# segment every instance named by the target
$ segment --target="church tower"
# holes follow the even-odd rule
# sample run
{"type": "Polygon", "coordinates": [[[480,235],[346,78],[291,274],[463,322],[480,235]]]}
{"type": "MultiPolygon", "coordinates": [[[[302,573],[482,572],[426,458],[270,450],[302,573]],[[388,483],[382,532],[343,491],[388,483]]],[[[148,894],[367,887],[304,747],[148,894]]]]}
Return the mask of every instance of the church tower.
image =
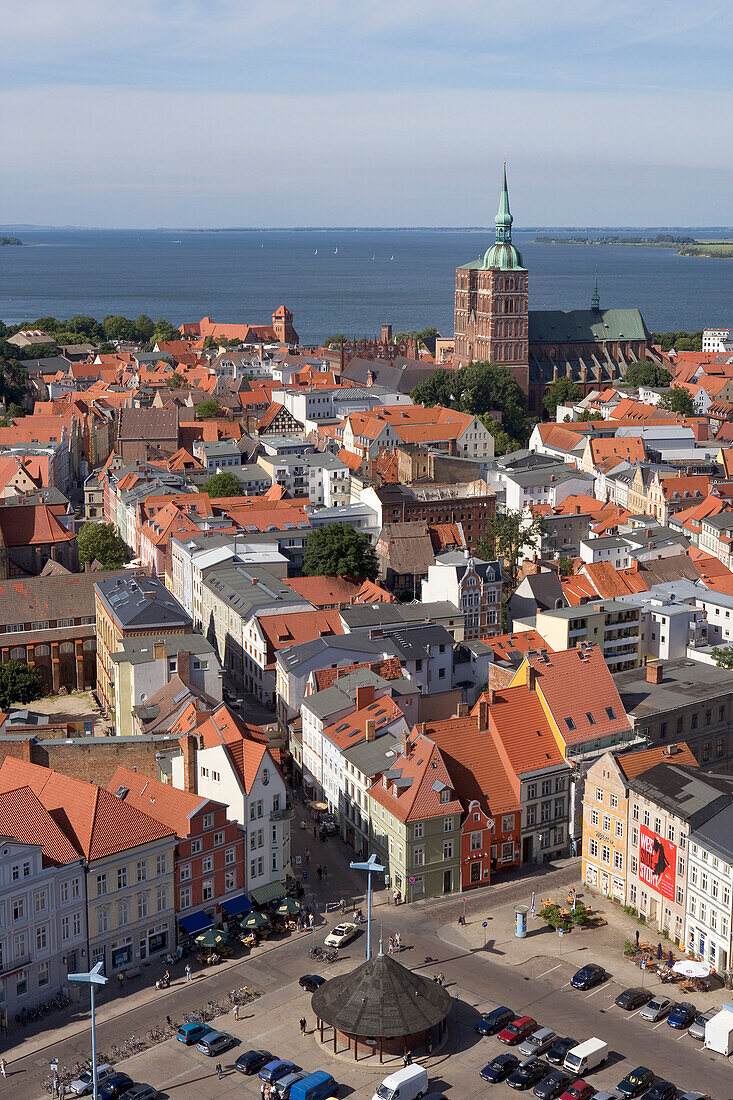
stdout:
{"type": "Polygon", "coordinates": [[[495,220],[495,243],[478,259],[458,268],[456,272],[455,307],[455,361],[462,365],[471,361],[486,361],[509,366],[521,389],[528,395],[529,386],[528,273],[523,266],[521,254],[512,243],[513,218],[510,209],[505,165],[499,206],[495,220]]]}

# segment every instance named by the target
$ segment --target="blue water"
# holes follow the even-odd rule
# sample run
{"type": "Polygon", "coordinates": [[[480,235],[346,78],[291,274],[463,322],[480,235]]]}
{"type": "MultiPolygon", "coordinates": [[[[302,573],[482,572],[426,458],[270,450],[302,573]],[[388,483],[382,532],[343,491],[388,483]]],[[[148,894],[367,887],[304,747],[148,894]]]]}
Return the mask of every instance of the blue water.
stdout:
{"type": "MultiPolygon", "coordinates": [[[[433,325],[446,335],[453,332],[454,267],[475,257],[492,240],[489,231],[291,230],[198,232],[166,231],[38,230],[17,232],[28,247],[0,247],[0,318],[10,324],[50,315],[63,318],[78,314],[164,317],[177,324],[207,315],[219,321],[265,323],[281,302],[290,307],[302,342],[316,343],[335,331],[359,336],[376,334],[385,320],[396,330],[433,325]]],[[[534,231],[514,232],[529,272],[530,308],[587,308],[597,272],[603,307],[640,307],[650,330],[695,330],[708,325],[733,324],[733,261],[678,257],[672,249],[533,243],[534,231]]]]}

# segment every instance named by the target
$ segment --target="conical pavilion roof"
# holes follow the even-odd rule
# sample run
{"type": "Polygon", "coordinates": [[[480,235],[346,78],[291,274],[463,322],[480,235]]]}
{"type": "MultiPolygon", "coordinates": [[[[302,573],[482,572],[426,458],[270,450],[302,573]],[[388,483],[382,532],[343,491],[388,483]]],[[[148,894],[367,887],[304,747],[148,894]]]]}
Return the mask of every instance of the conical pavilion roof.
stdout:
{"type": "Polygon", "coordinates": [[[441,985],[409,970],[389,955],[380,954],[349,973],[335,977],[320,987],[312,996],[312,1008],[317,1018],[347,1034],[372,1038],[389,1038],[412,1035],[434,1026],[446,1018],[450,1009],[451,996],[441,985]]]}

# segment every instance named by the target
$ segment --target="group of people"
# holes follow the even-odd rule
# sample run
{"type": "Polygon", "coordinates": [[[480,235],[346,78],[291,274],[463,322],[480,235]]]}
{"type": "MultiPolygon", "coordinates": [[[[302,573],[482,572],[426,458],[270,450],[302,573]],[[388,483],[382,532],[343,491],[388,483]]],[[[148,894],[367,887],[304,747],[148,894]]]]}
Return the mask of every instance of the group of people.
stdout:
{"type": "Polygon", "coordinates": [[[389,936],[388,953],[392,954],[401,950],[401,937],[399,931],[394,934],[389,936]]]}
{"type": "Polygon", "coordinates": [[[296,928],[298,932],[309,932],[313,930],[314,926],[314,915],[309,906],[306,906],[305,910],[298,915],[296,923],[296,928]]]}
{"type": "Polygon", "coordinates": [[[158,979],[157,979],[155,984],[156,990],[160,990],[169,988],[171,982],[170,973],[167,969],[162,976],[158,979]]]}

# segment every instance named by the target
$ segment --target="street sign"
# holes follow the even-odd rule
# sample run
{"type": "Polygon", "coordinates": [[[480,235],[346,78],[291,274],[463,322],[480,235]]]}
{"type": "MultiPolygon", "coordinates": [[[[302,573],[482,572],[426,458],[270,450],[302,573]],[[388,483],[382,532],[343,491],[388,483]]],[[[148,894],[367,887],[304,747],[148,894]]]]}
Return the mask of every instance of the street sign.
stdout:
{"type": "Polygon", "coordinates": [[[414,876],[410,876],[408,880],[410,884],[414,884],[416,880],[414,876]]]}
{"type": "Polygon", "coordinates": [[[486,928],[487,926],[488,928],[488,923],[489,922],[486,921],[482,922],[482,927],[486,928]]]}
{"type": "Polygon", "coordinates": [[[562,928],[558,928],[559,938],[562,939],[564,932],[562,928]]]}

